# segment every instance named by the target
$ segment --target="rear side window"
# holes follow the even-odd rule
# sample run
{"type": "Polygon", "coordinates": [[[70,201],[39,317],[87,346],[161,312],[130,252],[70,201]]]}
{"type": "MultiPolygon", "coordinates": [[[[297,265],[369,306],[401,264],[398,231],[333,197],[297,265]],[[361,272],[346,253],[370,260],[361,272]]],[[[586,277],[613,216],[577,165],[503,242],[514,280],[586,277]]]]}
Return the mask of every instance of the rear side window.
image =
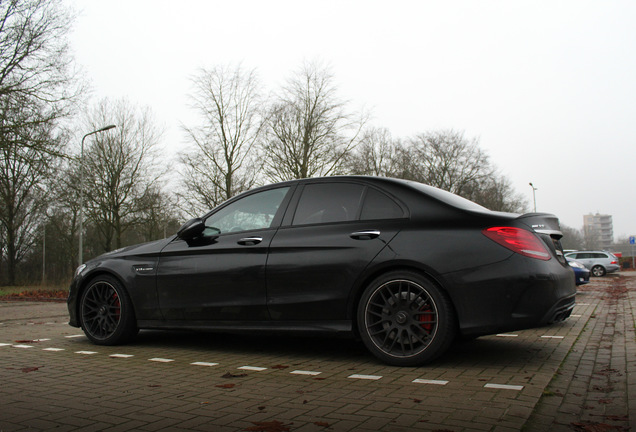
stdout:
{"type": "Polygon", "coordinates": [[[320,183],[316,184],[309,184],[304,187],[292,224],[299,225],[342,222],[355,220],[359,211],[362,194],[364,190],[364,186],[351,183],[320,183]]]}
{"type": "Polygon", "coordinates": [[[404,213],[400,206],[388,196],[372,188],[369,188],[366,195],[361,215],[361,220],[390,219],[400,218],[404,216],[404,213]]]}

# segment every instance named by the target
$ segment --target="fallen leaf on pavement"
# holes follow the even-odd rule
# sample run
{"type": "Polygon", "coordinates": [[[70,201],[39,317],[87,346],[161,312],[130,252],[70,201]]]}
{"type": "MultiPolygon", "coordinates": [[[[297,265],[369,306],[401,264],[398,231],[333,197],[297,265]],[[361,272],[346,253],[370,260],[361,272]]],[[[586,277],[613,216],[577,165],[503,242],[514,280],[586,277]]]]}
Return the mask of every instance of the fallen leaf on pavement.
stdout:
{"type": "Polygon", "coordinates": [[[279,421],[273,420],[274,421],[255,422],[251,422],[255,425],[244,429],[244,431],[257,432],[288,432],[291,430],[288,426],[292,424],[286,425],[279,421]]]}

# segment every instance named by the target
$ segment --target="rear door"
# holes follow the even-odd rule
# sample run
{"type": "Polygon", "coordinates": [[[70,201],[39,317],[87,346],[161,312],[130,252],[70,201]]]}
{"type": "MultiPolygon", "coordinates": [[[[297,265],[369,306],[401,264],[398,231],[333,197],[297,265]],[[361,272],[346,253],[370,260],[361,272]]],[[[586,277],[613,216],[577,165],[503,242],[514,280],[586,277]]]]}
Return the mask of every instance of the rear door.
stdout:
{"type": "Polygon", "coordinates": [[[333,180],[329,181],[310,182],[299,188],[290,208],[296,204],[295,212],[288,211],[288,217],[271,242],[267,268],[267,303],[272,320],[305,321],[342,320],[346,319],[349,294],[358,277],[373,259],[395,235],[405,222],[407,213],[402,205],[381,191],[360,183],[333,180]]]}

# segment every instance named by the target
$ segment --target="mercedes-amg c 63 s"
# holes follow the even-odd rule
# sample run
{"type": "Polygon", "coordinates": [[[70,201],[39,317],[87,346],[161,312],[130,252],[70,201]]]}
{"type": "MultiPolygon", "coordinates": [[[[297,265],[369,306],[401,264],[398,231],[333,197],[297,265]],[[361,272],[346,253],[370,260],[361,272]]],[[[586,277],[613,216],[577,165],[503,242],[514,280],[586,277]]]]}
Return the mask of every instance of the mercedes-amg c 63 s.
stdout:
{"type": "Polygon", "coordinates": [[[139,329],[194,329],[224,331],[291,331],[346,332],[359,336],[370,352],[388,364],[407,366],[420,365],[441,355],[459,335],[469,337],[542,326],[568,318],[574,306],[576,289],[573,272],[563,256],[558,218],[541,212],[521,215],[491,211],[453,194],[412,181],[360,176],[304,179],[265,186],[234,197],[202,217],[188,221],[170,238],[117,250],[98,257],[80,266],[70,288],[68,303],[71,326],[81,327],[92,343],[108,345],[123,343],[136,335],[139,329]]]}

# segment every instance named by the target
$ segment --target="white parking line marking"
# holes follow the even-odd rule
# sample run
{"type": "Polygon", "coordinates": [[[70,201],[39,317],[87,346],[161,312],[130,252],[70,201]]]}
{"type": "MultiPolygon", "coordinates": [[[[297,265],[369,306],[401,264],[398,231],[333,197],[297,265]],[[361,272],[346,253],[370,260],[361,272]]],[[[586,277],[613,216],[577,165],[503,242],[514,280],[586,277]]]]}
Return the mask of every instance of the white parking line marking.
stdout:
{"type": "Polygon", "coordinates": [[[577,303],[576,306],[590,306],[590,304],[588,303],[577,303]]]}
{"type": "Polygon", "coordinates": [[[108,357],[115,358],[129,358],[134,357],[134,355],[124,354],[113,354],[108,357]]]}
{"type": "Polygon", "coordinates": [[[290,374],[301,375],[315,376],[321,374],[321,372],[313,371],[295,370],[293,371],[291,371],[290,374]]]}
{"type": "Polygon", "coordinates": [[[33,348],[33,346],[31,345],[24,345],[18,344],[20,345],[13,345],[14,348],[20,348],[24,349],[33,348]]]}
{"type": "Polygon", "coordinates": [[[65,338],[76,338],[83,337],[86,335],[82,334],[75,334],[77,335],[73,335],[65,336],[65,338]]]}
{"type": "Polygon", "coordinates": [[[559,336],[543,335],[545,336],[541,336],[541,338],[552,339],[562,339],[565,337],[563,336],[559,336]]]}
{"type": "Polygon", "coordinates": [[[10,346],[13,344],[5,343],[0,343],[0,347],[6,346],[10,346]]]}
{"type": "Polygon", "coordinates": [[[486,384],[485,383],[484,388],[501,389],[514,390],[519,391],[523,389],[525,387],[518,385],[512,385],[492,384],[486,384]]]}
{"type": "Polygon", "coordinates": [[[267,370],[267,368],[250,366],[243,366],[238,368],[239,370],[258,371],[262,371],[267,370]]]}
{"type": "Polygon", "coordinates": [[[518,337],[518,334],[510,334],[504,333],[506,334],[498,334],[495,336],[500,337],[518,337]]]}
{"type": "Polygon", "coordinates": [[[205,366],[209,367],[216,366],[220,363],[206,362],[194,362],[190,364],[192,365],[199,366],[205,366]]]}
{"type": "Polygon", "coordinates": [[[64,351],[64,349],[60,348],[44,348],[43,351],[47,351],[54,352],[64,351]]]}
{"type": "Polygon", "coordinates": [[[446,385],[450,382],[446,380],[438,380],[420,379],[416,379],[412,381],[412,383],[423,384],[442,385],[446,385]]]}
{"type": "Polygon", "coordinates": [[[34,342],[42,342],[49,341],[52,339],[46,338],[42,339],[35,339],[34,342]]]}
{"type": "Polygon", "coordinates": [[[159,358],[152,358],[148,360],[150,361],[163,363],[167,363],[174,362],[174,360],[173,359],[159,358]]]}
{"type": "Polygon", "coordinates": [[[579,318],[583,316],[581,315],[577,315],[574,314],[570,316],[574,318],[579,318]]]}
{"type": "Polygon", "coordinates": [[[88,355],[92,355],[97,354],[97,352],[91,351],[77,351],[76,354],[88,355]]]}
{"type": "Polygon", "coordinates": [[[353,374],[347,377],[353,379],[374,380],[378,380],[382,378],[382,376],[368,375],[353,374]]]}

